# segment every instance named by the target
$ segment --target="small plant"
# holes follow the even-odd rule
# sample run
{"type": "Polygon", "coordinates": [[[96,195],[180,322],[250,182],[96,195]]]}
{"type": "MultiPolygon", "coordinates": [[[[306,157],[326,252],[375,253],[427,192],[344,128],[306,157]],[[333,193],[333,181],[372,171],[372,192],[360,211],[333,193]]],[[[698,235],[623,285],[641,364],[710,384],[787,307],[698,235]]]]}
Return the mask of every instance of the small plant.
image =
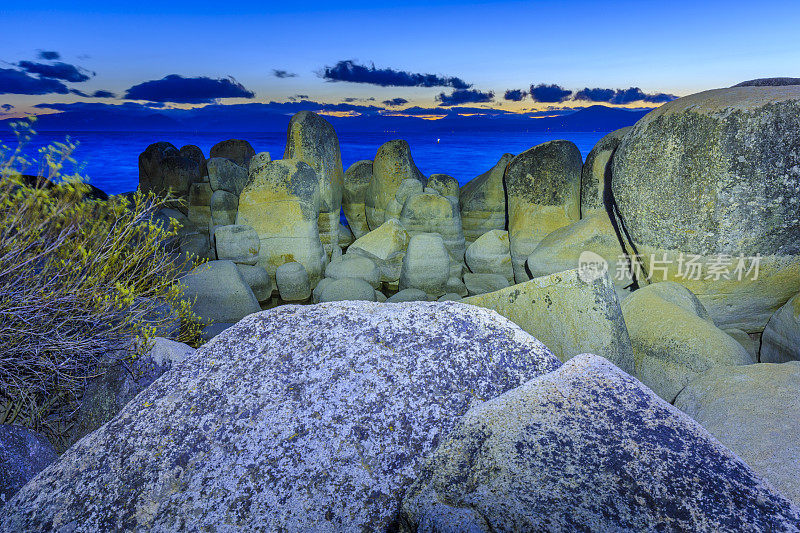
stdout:
{"type": "Polygon", "coordinates": [[[0,145],[0,423],[15,423],[41,431],[56,441],[67,432],[87,380],[103,372],[109,364],[148,350],[152,336],[160,335],[197,345],[200,329],[189,302],[183,299],[179,276],[195,264],[170,251],[169,242],[174,241],[179,223],[158,215],[160,208],[175,204],[175,198],[137,192],[130,198],[115,195],[106,200],[97,199],[78,174],[65,174],[64,165],[75,163],[72,155],[77,145],[69,140],[40,149],[38,162],[23,157],[23,147],[34,133],[29,122],[12,124],[19,142],[15,149],[0,145]],[[25,175],[25,171],[36,165],[36,175],[25,175]]]}

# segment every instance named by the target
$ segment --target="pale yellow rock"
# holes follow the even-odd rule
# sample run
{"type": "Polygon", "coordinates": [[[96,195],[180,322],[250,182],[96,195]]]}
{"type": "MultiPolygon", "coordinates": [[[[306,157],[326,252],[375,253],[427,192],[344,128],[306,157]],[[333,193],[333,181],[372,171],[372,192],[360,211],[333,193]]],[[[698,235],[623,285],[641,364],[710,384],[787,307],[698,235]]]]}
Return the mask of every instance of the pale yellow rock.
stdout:
{"type": "Polygon", "coordinates": [[[668,402],[673,402],[675,398],[688,383],[702,373],[719,366],[730,366],[752,364],[752,358],[741,344],[713,324],[712,320],[703,318],[696,313],[699,303],[691,300],[691,293],[679,284],[667,282],[660,282],[642,288],[634,292],[622,302],[622,310],[628,330],[635,357],[635,367],[633,375],[668,402]],[[684,290],[686,297],[678,299],[677,294],[684,290]]]}
{"type": "Polygon", "coordinates": [[[402,140],[393,140],[384,144],[378,149],[373,164],[373,177],[365,196],[365,206],[367,221],[370,229],[375,229],[386,221],[388,217],[386,213],[387,208],[394,198],[398,188],[402,181],[406,179],[414,179],[418,181],[424,186],[425,178],[417,168],[411,156],[410,148],[407,142],[402,140]]]}
{"type": "Polygon", "coordinates": [[[379,227],[356,240],[348,247],[346,255],[357,254],[367,257],[373,261],[380,269],[382,282],[394,285],[398,283],[403,260],[410,237],[408,233],[397,219],[389,219],[379,227]]]}
{"type": "Polygon", "coordinates": [[[283,159],[295,159],[306,162],[315,170],[319,185],[320,211],[318,224],[320,238],[329,259],[338,241],[338,236],[344,176],[338,138],[332,125],[320,116],[310,111],[301,111],[293,116],[288,126],[286,147],[283,159]]]}
{"type": "Polygon", "coordinates": [[[760,361],[779,363],[795,360],[800,360],[800,293],[793,297],[771,317],[763,333],[761,340],[760,361]]]}
{"type": "Polygon", "coordinates": [[[623,138],[633,127],[629,126],[611,132],[599,140],[587,156],[581,171],[581,218],[587,217],[598,212],[607,212],[604,201],[605,183],[610,182],[612,157],[623,138]]]}
{"type": "MultiPolygon", "coordinates": [[[[612,279],[620,300],[628,295],[633,280],[631,265],[631,250],[627,249],[625,254],[615,231],[605,211],[596,210],[581,220],[555,230],[543,238],[527,259],[527,267],[532,276],[538,277],[570,269],[583,267],[593,260],[603,265],[612,279]]],[[[640,285],[647,284],[647,280],[637,279],[640,285]]]]}
{"type": "Polygon", "coordinates": [[[527,258],[546,235],[559,228],[575,222],[580,218],[580,176],[582,160],[579,149],[570,141],[548,141],[517,155],[508,165],[504,178],[507,196],[508,226],[511,253],[515,279],[518,283],[530,279],[525,267],[527,258]]]}
{"type": "Polygon", "coordinates": [[[399,284],[400,290],[415,288],[424,291],[429,297],[436,298],[450,291],[446,290],[449,274],[450,257],[441,236],[436,233],[421,233],[411,237],[403,260],[399,284]]]}
{"type": "Polygon", "coordinates": [[[460,213],[457,203],[437,193],[422,193],[409,196],[405,201],[399,220],[410,236],[427,233],[436,233],[441,236],[450,256],[450,276],[460,278],[463,271],[465,248],[465,241],[461,225],[460,213]]]}
{"type": "Polygon", "coordinates": [[[508,231],[494,229],[485,233],[467,247],[465,257],[466,263],[472,273],[488,273],[499,274],[505,277],[510,284],[514,284],[514,278],[509,245],[508,231]]]}
{"type": "Polygon", "coordinates": [[[326,254],[319,237],[318,227],[319,207],[318,181],[314,169],[304,162],[296,160],[278,160],[266,164],[258,174],[251,176],[251,180],[240,196],[237,223],[250,226],[258,233],[260,244],[258,265],[264,267],[274,281],[277,268],[284,263],[298,262],[304,267],[312,287],[320,280],[326,261],[326,254]]]}
{"type": "Polygon", "coordinates": [[[500,159],[491,169],[468,182],[460,190],[459,197],[463,230],[467,243],[472,243],[483,234],[493,229],[506,230],[506,197],[503,182],[503,175],[508,164],[513,158],[513,154],[504,154],[500,159]]]}
{"type": "Polygon", "coordinates": [[[415,179],[404,179],[398,186],[393,199],[389,203],[386,208],[386,220],[393,218],[399,219],[403,208],[407,199],[412,196],[423,193],[425,188],[419,180],[415,179]]]}
{"type": "Polygon", "coordinates": [[[490,293],[464,298],[463,303],[491,309],[505,317],[542,342],[561,360],[565,361],[581,353],[591,353],[603,356],[628,373],[633,373],[634,360],[628,335],[613,285],[606,275],[587,283],[580,278],[576,269],[563,272],[538,278],[490,293]]]}

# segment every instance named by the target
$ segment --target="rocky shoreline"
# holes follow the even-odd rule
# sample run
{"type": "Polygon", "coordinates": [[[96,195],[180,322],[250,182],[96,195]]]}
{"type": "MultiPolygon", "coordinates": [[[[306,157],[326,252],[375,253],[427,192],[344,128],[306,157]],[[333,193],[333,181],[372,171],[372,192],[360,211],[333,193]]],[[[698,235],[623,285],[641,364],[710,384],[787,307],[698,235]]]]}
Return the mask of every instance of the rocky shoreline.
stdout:
{"type": "Polygon", "coordinates": [[[302,111],[290,119],[283,159],[255,152],[246,140],[222,140],[206,157],[198,147],[153,143],[139,157],[140,189],[175,194],[186,202],[161,211],[162,223],[179,222],[175,257],[197,256],[209,260],[184,276],[185,293],[204,322],[206,344],[197,350],[161,339],[134,373],[111,373],[87,393],[78,441],[57,459],[35,435],[0,435],[0,446],[9,458],[0,469],[3,493],[12,498],[0,510],[0,531],[203,530],[323,531],[800,531],[800,141],[800,86],[764,83],[690,95],[660,106],[631,127],[609,133],[584,160],[570,141],[552,141],[500,159],[494,167],[462,186],[447,174],[421,175],[404,140],[389,141],[374,156],[343,170],[336,131],[323,117],[302,111]]]}

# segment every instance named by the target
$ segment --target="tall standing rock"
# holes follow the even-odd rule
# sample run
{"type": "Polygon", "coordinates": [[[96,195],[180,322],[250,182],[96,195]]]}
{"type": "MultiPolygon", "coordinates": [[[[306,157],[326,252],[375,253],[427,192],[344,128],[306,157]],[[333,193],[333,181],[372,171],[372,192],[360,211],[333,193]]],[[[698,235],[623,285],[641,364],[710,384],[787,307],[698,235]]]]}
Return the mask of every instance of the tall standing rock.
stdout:
{"type": "Polygon", "coordinates": [[[344,174],[342,208],[352,232],[356,240],[370,231],[367,223],[365,201],[366,192],[372,180],[373,172],[373,163],[369,160],[362,160],[351,165],[344,174]]]}
{"type": "Polygon", "coordinates": [[[338,138],[332,125],[320,116],[310,111],[301,111],[293,116],[289,123],[284,159],[295,159],[306,162],[316,171],[319,187],[320,206],[319,223],[319,236],[329,259],[334,247],[338,247],[338,239],[340,216],[342,202],[343,170],[338,138]]]}
{"type": "Polygon", "coordinates": [[[606,213],[604,198],[605,185],[611,176],[612,168],[612,157],[624,137],[633,127],[629,126],[611,132],[600,139],[591,150],[582,166],[580,202],[581,219],[598,212],[606,213]]]}
{"type": "Polygon", "coordinates": [[[195,145],[186,145],[181,147],[179,151],[180,155],[194,161],[198,164],[200,171],[199,175],[203,177],[208,175],[208,170],[206,164],[206,159],[201,149],[195,145]]]}
{"type": "Polygon", "coordinates": [[[613,157],[613,192],[623,220],[651,272],[654,259],[669,269],[658,277],[683,284],[699,297],[721,328],[739,328],[750,333],[762,330],[772,313],[800,290],[800,92],[800,86],[764,86],[721,89],[694,94],[663,105],[644,116],[625,137],[613,157]],[[706,268],[700,277],[681,275],[681,256],[700,255],[698,262],[706,267],[717,265],[711,273],[706,268]],[[754,264],[749,258],[759,256],[757,277],[750,269],[754,264]],[[738,272],[740,255],[746,260],[738,272]]]}
{"type": "Polygon", "coordinates": [[[239,200],[237,223],[251,226],[259,236],[260,244],[258,265],[265,268],[274,282],[277,268],[284,263],[293,262],[301,263],[307,272],[312,288],[319,281],[326,263],[325,251],[320,241],[318,230],[319,206],[319,184],[315,171],[307,163],[296,160],[276,160],[261,166],[258,172],[250,176],[250,181],[241,194],[239,200]]]}
{"type": "Polygon", "coordinates": [[[220,157],[229,159],[238,165],[247,168],[251,159],[256,153],[248,141],[239,139],[228,139],[215,144],[210,150],[210,158],[220,157]]]}
{"type": "Polygon", "coordinates": [[[423,290],[428,296],[438,298],[446,293],[445,287],[450,276],[450,256],[440,235],[435,233],[423,233],[412,236],[409,241],[407,250],[403,259],[399,283],[399,290],[411,288],[423,290]]]}
{"type": "Polygon", "coordinates": [[[426,180],[413,161],[408,143],[403,140],[393,140],[385,143],[378,149],[373,164],[373,177],[365,195],[366,215],[368,224],[371,229],[376,229],[388,219],[386,212],[388,206],[394,199],[398,188],[404,179],[415,179],[424,185],[426,180]]]}
{"type": "Polygon", "coordinates": [[[580,216],[580,184],[582,159],[579,149],[571,141],[557,140],[538,145],[516,156],[508,165],[504,178],[507,195],[508,211],[508,227],[515,280],[519,283],[530,279],[525,267],[527,258],[546,235],[559,228],[577,221],[580,216]]]}
{"type": "Polygon", "coordinates": [[[461,189],[459,195],[463,229],[466,240],[468,244],[473,242],[483,234],[494,229],[501,230],[506,230],[506,197],[503,182],[503,176],[508,163],[514,158],[513,154],[508,153],[503,155],[500,159],[491,169],[468,182],[461,189]]]}
{"type": "Polygon", "coordinates": [[[544,345],[490,311],[449,303],[412,303],[389,305],[365,302],[338,302],[311,306],[289,305],[251,316],[212,340],[137,396],[113,420],[80,441],[0,509],[0,531],[255,531],[384,531],[396,529],[400,502],[428,455],[472,405],[495,397],[537,376],[555,370],[560,365],[544,345]]]}

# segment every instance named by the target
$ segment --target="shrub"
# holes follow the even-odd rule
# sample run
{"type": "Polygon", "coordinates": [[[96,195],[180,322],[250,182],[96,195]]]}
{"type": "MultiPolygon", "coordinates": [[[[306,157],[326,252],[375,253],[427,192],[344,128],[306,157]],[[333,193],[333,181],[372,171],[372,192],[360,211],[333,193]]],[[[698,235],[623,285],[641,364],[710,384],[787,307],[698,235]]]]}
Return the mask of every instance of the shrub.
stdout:
{"type": "Polygon", "coordinates": [[[173,197],[137,192],[130,198],[118,196],[98,200],[78,174],[64,174],[65,164],[74,164],[73,153],[77,145],[69,140],[40,149],[38,161],[28,161],[23,155],[23,146],[34,132],[27,123],[15,123],[19,144],[14,150],[0,145],[0,422],[21,424],[43,432],[56,442],[68,431],[71,417],[78,406],[87,379],[99,374],[111,363],[133,357],[149,347],[149,340],[157,334],[196,345],[200,328],[188,302],[183,300],[178,277],[193,265],[172,252],[167,244],[174,239],[178,230],[177,221],[159,216],[159,210],[175,201],[173,197]],[[33,165],[39,165],[35,177],[23,173],[33,165]]]}

